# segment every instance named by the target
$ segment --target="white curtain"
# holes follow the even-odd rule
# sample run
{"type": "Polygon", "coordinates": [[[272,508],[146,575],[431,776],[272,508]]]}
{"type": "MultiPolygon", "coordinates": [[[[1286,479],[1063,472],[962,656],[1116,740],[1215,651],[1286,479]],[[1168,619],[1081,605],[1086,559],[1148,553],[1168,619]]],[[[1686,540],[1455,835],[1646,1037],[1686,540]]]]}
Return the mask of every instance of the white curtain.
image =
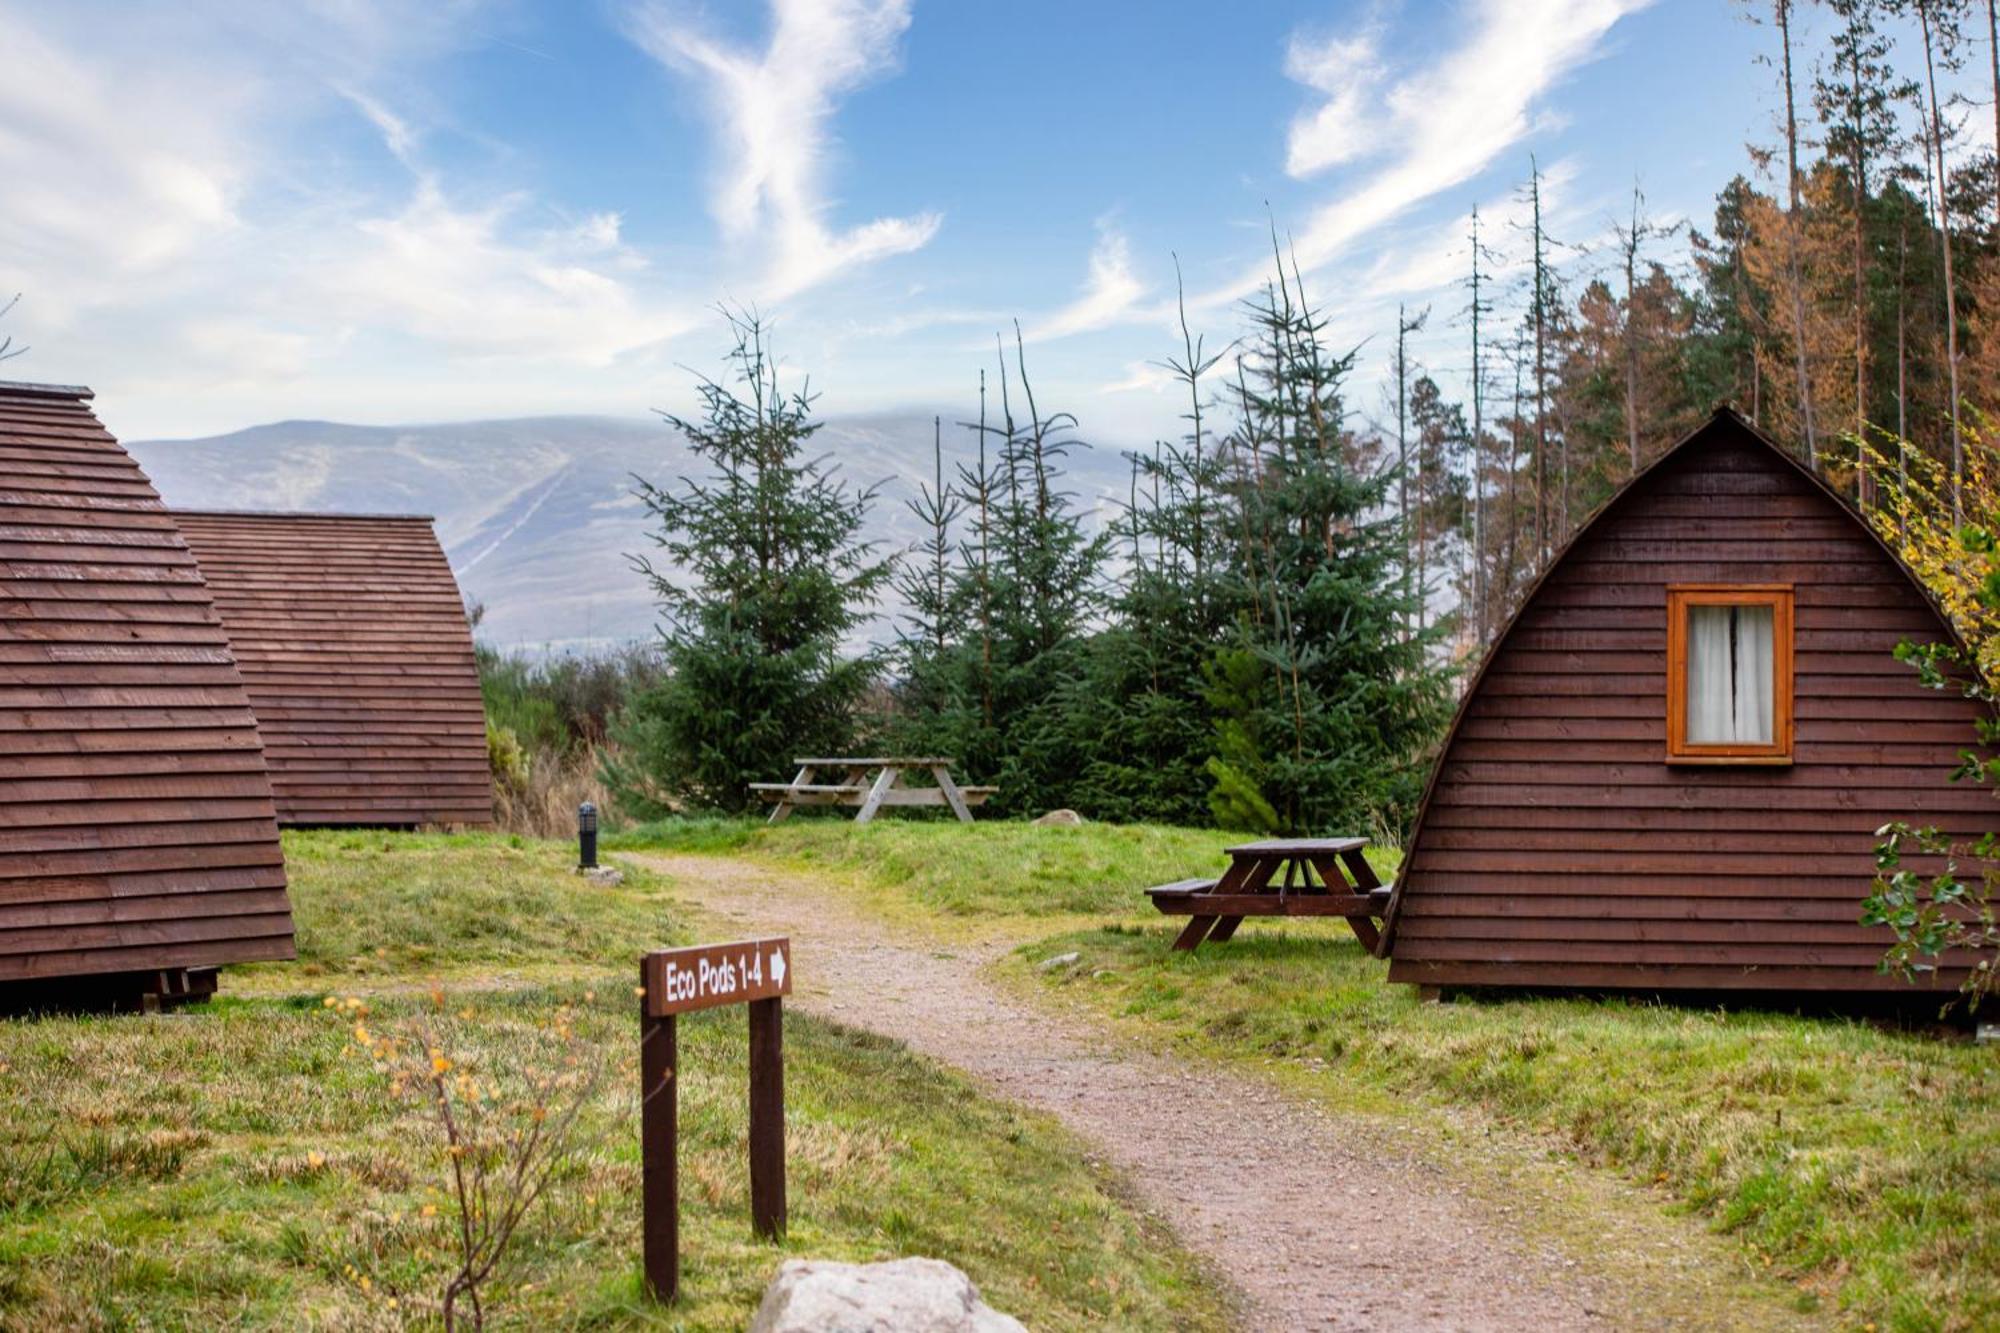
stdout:
{"type": "Polygon", "coordinates": [[[1769,606],[1694,605],[1688,608],[1686,741],[1693,744],[1770,744],[1773,735],[1775,611],[1769,606]]]}

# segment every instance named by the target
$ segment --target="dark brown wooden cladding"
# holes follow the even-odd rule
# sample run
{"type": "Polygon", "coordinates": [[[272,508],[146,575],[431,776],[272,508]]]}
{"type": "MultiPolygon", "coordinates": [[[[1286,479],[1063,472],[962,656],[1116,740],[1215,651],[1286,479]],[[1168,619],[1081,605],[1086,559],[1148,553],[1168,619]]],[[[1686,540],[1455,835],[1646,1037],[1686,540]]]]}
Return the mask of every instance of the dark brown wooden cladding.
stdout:
{"type": "Polygon", "coordinates": [[[158,971],[293,957],[292,924],[269,782],[245,688],[196,565],[150,482],[90,411],[88,390],[0,383],[0,983],[158,971]]]}
{"type": "Polygon", "coordinates": [[[1979,706],[1954,694],[1926,691],[1892,653],[1900,640],[1944,640],[1950,632],[1910,575],[1839,499],[1731,413],[1722,412],[1617,497],[1558,558],[1490,655],[1459,713],[1415,829],[1387,926],[1392,980],[1435,985],[1864,992],[1905,986],[1875,970],[1888,934],[1856,923],[1873,871],[1874,830],[1892,819],[1912,819],[1968,834],[1992,826],[1999,809],[1986,791],[1947,780],[1974,735],[1979,706]],[[1667,587],[1678,582],[1795,585],[1795,753],[1789,768],[1666,764],[1667,587]]]}
{"type": "Polygon", "coordinates": [[[393,826],[431,824],[486,825],[492,821],[492,795],[478,672],[459,590],[427,517],[176,511],[175,516],[212,589],[262,732],[280,824],[393,826]]]}

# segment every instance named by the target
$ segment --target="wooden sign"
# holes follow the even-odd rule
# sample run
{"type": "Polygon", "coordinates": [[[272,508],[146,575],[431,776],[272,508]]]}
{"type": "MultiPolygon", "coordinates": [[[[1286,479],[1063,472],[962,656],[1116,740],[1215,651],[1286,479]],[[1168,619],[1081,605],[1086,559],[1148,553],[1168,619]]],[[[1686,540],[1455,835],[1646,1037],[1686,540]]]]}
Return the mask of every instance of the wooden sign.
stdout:
{"type": "Polygon", "coordinates": [[[780,938],[684,948],[646,954],[644,971],[645,1009],[649,1016],[662,1017],[725,1005],[780,997],[790,993],[789,940],[780,938]]]}
{"type": "Polygon", "coordinates": [[[783,1232],[786,1220],[782,1037],[782,997],[791,991],[790,940],[777,938],[652,952],[641,962],[642,1216],[644,1282],[656,1300],[673,1300],[678,1285],[677,1014],[739,1003],[747,1004],[749,1021],[749,1145],[752,1225],[756,1235],[773,1238],[783,1232]]]}

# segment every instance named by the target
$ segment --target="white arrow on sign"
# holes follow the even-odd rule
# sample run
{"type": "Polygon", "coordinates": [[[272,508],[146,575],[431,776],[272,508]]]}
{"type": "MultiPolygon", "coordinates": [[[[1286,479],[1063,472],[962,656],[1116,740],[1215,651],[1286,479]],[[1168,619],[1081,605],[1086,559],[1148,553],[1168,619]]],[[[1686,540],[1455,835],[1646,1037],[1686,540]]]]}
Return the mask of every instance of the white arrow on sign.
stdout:
{"type": "Polygon", "coordinates": [[[770,972],[775,985],[783,986],[787,967],[783,953],[781,949],[774,948],[772,952],[770,972]]]}

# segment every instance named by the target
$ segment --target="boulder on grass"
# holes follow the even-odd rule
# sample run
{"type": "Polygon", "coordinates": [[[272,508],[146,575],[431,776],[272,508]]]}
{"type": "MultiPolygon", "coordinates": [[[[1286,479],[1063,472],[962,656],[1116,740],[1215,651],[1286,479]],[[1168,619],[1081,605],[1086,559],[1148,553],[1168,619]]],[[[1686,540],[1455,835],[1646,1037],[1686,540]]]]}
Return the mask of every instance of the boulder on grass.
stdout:
{"type": "Polygon", "coordinates": [[[749,1333],[1027,1333],[1022,1323],[985,1305],[969,1278],[952,1264],[929,1258],[908,1258],[871,1265],[812,1260],[787,1260],[769,1285],[749,1333]]]}
{"type": "Polygon", "coordinates": [[[1036,826],[1078,826],[1084,822],[1082,817],[1072,809],[1063,808],[1049,811],[1031,822],[1036,826]]]}

